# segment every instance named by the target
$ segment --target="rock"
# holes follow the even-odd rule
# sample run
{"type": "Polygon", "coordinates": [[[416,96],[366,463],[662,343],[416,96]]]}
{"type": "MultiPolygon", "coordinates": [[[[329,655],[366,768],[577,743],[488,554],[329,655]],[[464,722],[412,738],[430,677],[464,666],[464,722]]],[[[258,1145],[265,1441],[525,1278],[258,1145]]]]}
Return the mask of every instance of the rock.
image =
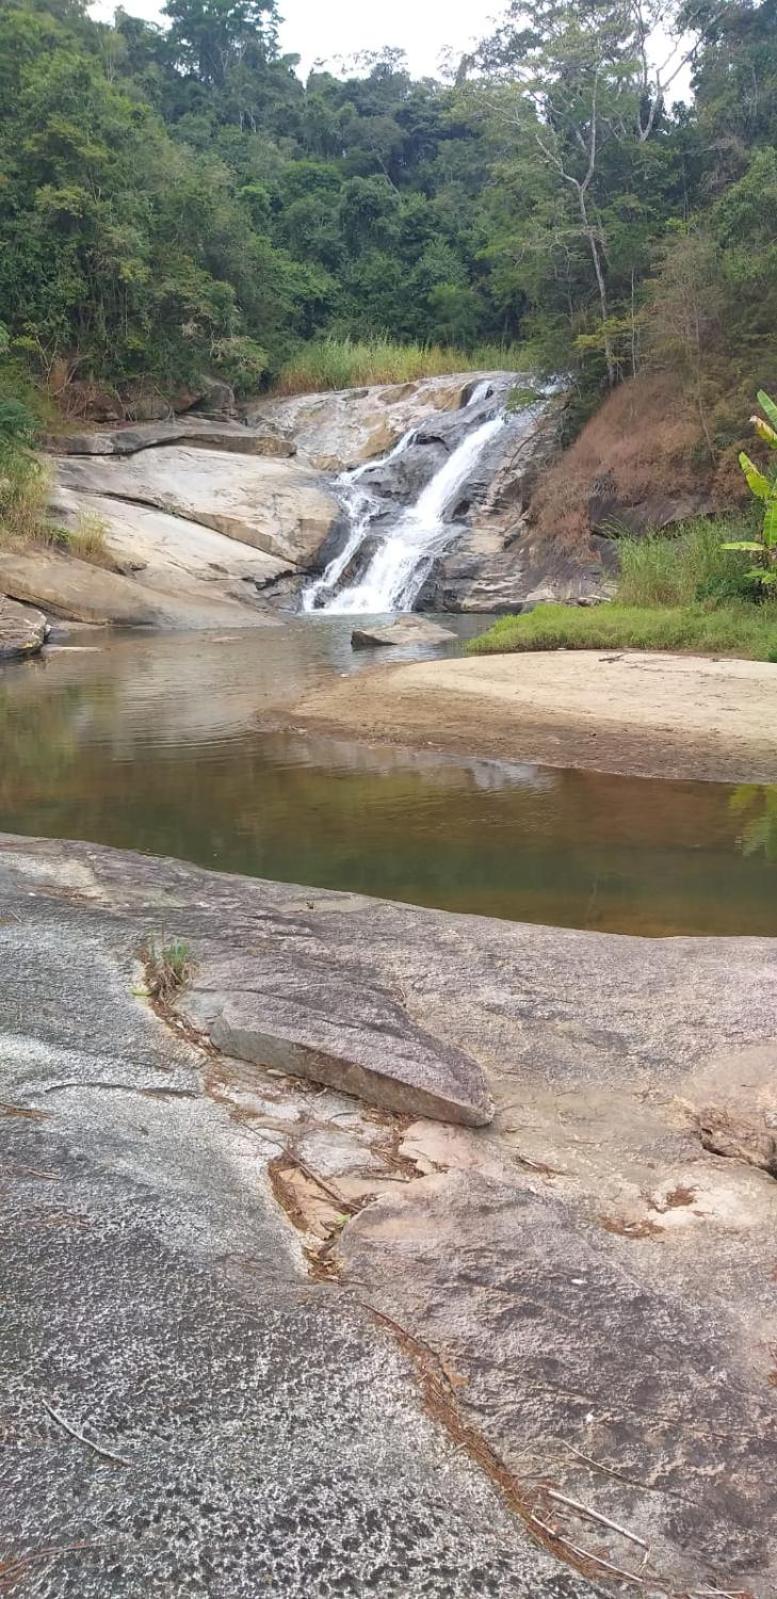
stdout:
{"type": "Polygon", "coordinates": [[[76,526],[81,515],[98,518],[103,527],[105,544],[120,571],[133,572],[139,585],[153,595],[190,600],[207,609],[217,606],[213,626],[232,621],[233,625],[249,625],[266,620],[266,613],[257,613],[258,594],[295,569],[290,564],[215,531],[209,527],[141,505],[104,496],[79,494],[59,489],[51,503],[56,515],[68,526],[76,526]]]}
{"type": "Polygon", "coordinates": [[[520,610],[524,606],[550,601],[581,604],[597,603],[608,596],[617,563],[617,553],[611,540],[593,538],[591,552],[575,556],[554,548],[536,534],[526,519],[503,526],[486,518],[463,530],[436,564],[421,594],[422,607],[434,610],[471,613],[502,613],[520,610]]]}
{"type": "Polygon", "coordinates": [[[733,1586],[766,1596],[777,1578],[777,1514],[772,1489],[777,1453],[777,1421],[772,1397],[723,1320],[709,1317],[699,1304],[641,1280],[624,1266],[617,1239],[574,1217],[554,1194],[525,1191],[468,1172],[429,1176],[405,1192],[378,1200],[348,1225],[341,1244],[344,1266],[364,1299],[440,1363],[465,1416],[511,1474],[552,1483],[553,1520],[569,1543],[597,1548],[608,1562],[633,1571],[635,1539],[641,1539],[648,1563],[642,1579],[649,1587],[674,1592],[733,1586]],[[568,1501],[587,1507],[578,1515],[568,1501]]]}
{"type": "MultiPolygon", "coordinates": [[[[423,1536],[400,1580],[407,1599],[488,1592],[499,1599],[590,1599],[611,1590],[576,1572],[635,1572],[642,1594],[721,1592],[773,1599],[777,1582],[774,1249],[777,1183],[737,1139],[724,1157],[706,1149],[700,1129],[713,1105],[770,1130],[777,1126],[777,940],[611,936],[446,914],[345,894],[241,878],[100,847],[11,837],[0,838],[0,1053],[4,1179],[11,1188],[0,1243],[5,1311],[18,1314],[11,1339],[14,1446],[3,1489],[10,1550],[89,1540],[106,1504],[128,1546],[117,1587],[116,1550],[73,1549],[67,1574],[74,1592],[127,1598],[159,1576],[159,1544],[137,1536],[167,1491],[171,1591],[180,1591],[177,1549],[205,1549],[223,1592],[250,1599],[271,1566],[283,1595],[364,1586],[365,1549],[387,1564],[422,1519],[423,1536]],[[484,1072],[497,1109],[488,1129],[415,1127],[334,1094],[263,1069],[197,1051],[186,1041],[223,1009],[228,1044],[265,1033],[286,1063],[290,1029],[316,1048],[352,1026],[360,1048],[453,1050],[484,1072]],[[148,936],[186,939],[196,965],[176,1004],[186,1029],[168,1028],[139,1001],[133,959],[148,936]],[[40,1417],[41,1370],[58,1374],[51,1402],[73,1425],[131,1462],[117,1475],[40,1417]],[[471,1456],[493,1472],[510,1502],[557,1530],[548,1550],[534,1546],[483,1477],[459,1498],[471,1456]],[[391,1339],[411,1355],[441,1428],[423,1420],[409,1370],[391,1339]],[[282,1183],[288,1175],[305,1178],[329,1224],[311,1236],[311,1196],[282,1183]],[[377,1181],[367,1158],[370,1143],[386,1147],[394,1181],[377,1181]],[[301,1246],[344,1287],[305,1280],[301,1246]],[[499,1527],[500,1565],[483,1567],[483,1542],[499,1527]],[[349,1136],[358,1127],[366,1144],[362,1185],[349,1136]],[[287,1558],[290,1504],[305,1533],[287,1558]],[[202,1534],[204,1491],[220,1511],[202,1534]],[[100,1371],[100,1384],[84,1392],[83,1372],[100,1371]],[[302,1230],[292,1241],[280,1205],[302,1230]]],[[[383,1599],[396,1593],[396,1564],[375,1591],[383,1599]]]]}
{"type": "Polygon", "coordinates": [[[202,397],[192,407],[204,415],[220,419],[234,417],[236,409],[235,394],[231,386],[223,380],[211,377],[206,377],[201,380],[202,397]]]}
{"type": "Polygon", "coordinates": [[[331,957],[310,958],[298,952],[289,960],[282,952],[239,956],[214,948],[198,952],[198,970],[191,989],[182,997],[181,1010],[190,1024],[206,1029],[217,1048],[232,1056],[338,1088],[387,1109],[473,1126],[485,1125],[491,1118],[492,1108],[484,1078],[474,1060],[417,1027],[385,986],[363,980],[333,951],[331,957]]]}
{"type": "Polygon", "coordinates": [[[126,460],[69,457],[58,462],[57,478],[60,486],[77,494],[107,495],[153,507],[191,520],[293,565],[311,565],[340,513],[339,504],[317,473],[300,464],[260,457],[228,457],[217,451],[173,445],[149,449],[126,460]]]}
{"type": "MultiPolygon", "coordinates": [[[[86,623],[169,628],[190,628],[240,624],[240,618],[251,617],[247,607],[219,605],[204,598],[200,604],[190,597],[152,591],[138,580],[91,565],[81,560],[47,551],[33,551],[26,553],[0,552],[0,588],[19,600],[40,606],[48,615],[86,623]]],[[[264,622],[266,617],[259,613],[255,619],[257,624],[264,622]]]]}
{"type": "MultiPolygon", "coordinates": [[[[491,1599],[595,1599],[598,1590],[535,1544],[489,1480],[425,1410],[410,1359],[355,1300],[308,1276],[305,1244],[274,1197],[283,1132],[258,1130],[256,1106],[245,1120],[224,1084],[211,1098],[209,1058],[159,1021],[142,997],[137,948],[151,925],[143,911],[133,923],[101,887],[88,855],[60,844],[47,851],[47,884],[26,855],[26,840],[0,846],[0,1141],[4,1194],[0,1257],[3,1303],[3,1563],[18,1594],[73,1593],[83,1599],[138,1599],[139,1594],[206,1592],[235,1599],[369,1593],[379,1599],[432,1599],[488,1593],[491,1599]]],[[[265,1079],[279,1114],[290,1109],[307,1157],[315,1158],[314,1138],[342,1106],[320,1093],[279,1096],[277,1080],[265,1079]]],[[[366,1122],[364,1159],[383,1128],[366,1122]]],[[[152,898],[156,863],[148,862],[152,898]]]]}
{"type": "Polygon", "coordinates": [[[27,657],[40,651],[47,637],[48,625],[45,617],[40,611],[22,605],[0,593],[0,661],[27,657]]]}
{"type": "Polygon", "coordinates": [[[411,615],[401,617],[387,624],[353,629],[351,636],[352,647],[356,649],[386,646],[433,645],[456,641],[457,635],[451,630],[421,616],[411,615]]]}
{"type": "Polygon", "coordinates": [[[470,372],[398,385],[378,385],[365,389],[278,398],[266,398],[246,407],[251,424],[272,429],[296,441],[300,457],[334,474],[383,455],[409,428],[431,418],[441,430],[449,421],[439,413],[461,409],[474,383],[485,375],[492,379],[495,393],[505,394],[517,380],[513,373],[475,374],[470,372]]]}
{"type": "Polygon", "coordinates": [[[45,439],[45,448],[56,455],[129,455],[164,444],[188,442],[209,449],[218,449],[237,454],[291,457],[296,451],[292,441],[268,429],[257,429],[232,421],[218,422],[187,414],[183,416],[135,425],[125,425],[120,428],[52,435],[45,439]]]}

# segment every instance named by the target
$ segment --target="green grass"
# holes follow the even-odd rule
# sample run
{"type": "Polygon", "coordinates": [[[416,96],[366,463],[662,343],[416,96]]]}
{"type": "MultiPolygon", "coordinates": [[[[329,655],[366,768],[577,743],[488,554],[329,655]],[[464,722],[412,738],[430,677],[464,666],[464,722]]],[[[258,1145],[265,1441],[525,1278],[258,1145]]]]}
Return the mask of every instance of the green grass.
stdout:
{"type": "Polygon", "coordinates": [[[563,604],[543,605],[523,615],[505,617],[467,647],[473,654],[568,649],[633,649],[730,655],[777,662],[777,601],[755,604],[756,590],[745,574],[752,558],[723,548],[724,541],[753,537],[753,518],[746,512],[712,520],[699,518],[687,523],[674,535],[660,534],[639,538],[622,537],[618,542],[620,568],[614,600],[589,609],[563,604]]]}
{"type": "Polygon", "coordinates": [[[192,960],[191,949],[187,942],[178,937],[158,948],[154,940],[149,939],[145,952],[146,976],[148,991],[152,998],[164,1004],[170,1002],[178,991],[187,983],[192,971],[192,960]]]}
{"type": "Polygon", "coordinates": [[[274,386],[275,394],[287,395],[378,384],[401,383],[427,377],[466,371],[517,370],[526,362],[520,346],[484,345],[467,351],[438,345],[398,344],[385,339],[355,340],[330,337],[309,343],[284,365],[274,386]]]}
{"type": "Polygon", "coordinates": [[[744,574],[752,563],[750,557],[723,549],[724,541],[753,538],[756,520],[748,513],[732,513],[729,517],[712,520],[700,518],[684,523],[676,535],[657,534],[640,538],[622,538],[617,545],[620,565],[616,599],[626,606],[684,606],[707,598],[724,600],[748,597],[744,574]]]}
{"type": "Polygon", "coordinates": [[[469,652],[479,654],[566,649],[631,649],[728,655],[777,662],[777,605],[759,605],[737,600],[711,607],[709,602],[663,608],[628,606],[615,601],[588,609],[557,604],[539,606],[528,614],[501,618],[483,635],[469,643],[469,652]]]}

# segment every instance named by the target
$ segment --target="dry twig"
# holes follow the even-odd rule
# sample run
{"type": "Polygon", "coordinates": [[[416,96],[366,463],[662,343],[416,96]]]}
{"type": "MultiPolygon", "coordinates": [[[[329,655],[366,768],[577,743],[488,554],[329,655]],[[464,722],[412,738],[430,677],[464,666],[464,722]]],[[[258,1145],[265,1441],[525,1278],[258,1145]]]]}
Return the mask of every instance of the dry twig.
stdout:
{"type": "Polygon", "coordinates": [[[42,1404],[51,1417],[72,1437],[94,1451],[98,1455],[114,1463],[129,1467],[131,1462],[125,1458],[95,1443],[70,1425],[46,1400],[42,1399],[42,1404]]]}

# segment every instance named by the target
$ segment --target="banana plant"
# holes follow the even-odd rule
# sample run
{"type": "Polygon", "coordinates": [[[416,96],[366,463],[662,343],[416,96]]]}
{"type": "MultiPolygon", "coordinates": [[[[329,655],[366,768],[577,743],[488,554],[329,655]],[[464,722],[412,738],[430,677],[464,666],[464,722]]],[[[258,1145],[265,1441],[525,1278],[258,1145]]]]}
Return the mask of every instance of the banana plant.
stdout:
{"type": "MultiPolygon", "coordinates": [[[[764,518],[760,540],[730,542],[723,545],[725,549],[756,553],[760,558],[760,563],[745,574],[765,587],[777,587],[777,474],[771,477],[760,471],[746,453],[742,452],[738,459],[750,489],[754,496],[764,503],[764,518]]],[[[768,420],[756,415],[751,420],[758,437],[777,451],[777,406],[764,391],[758,391],[758,401],[768,420]]]]}

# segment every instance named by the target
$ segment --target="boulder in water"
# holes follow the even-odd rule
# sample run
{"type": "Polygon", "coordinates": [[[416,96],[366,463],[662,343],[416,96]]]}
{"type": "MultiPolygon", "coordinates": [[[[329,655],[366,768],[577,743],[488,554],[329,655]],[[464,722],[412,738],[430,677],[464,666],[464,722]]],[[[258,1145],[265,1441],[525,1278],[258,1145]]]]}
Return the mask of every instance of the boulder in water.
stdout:
{"type": "Polygon", "coordinates": [[[424,617],[411,615],[398,618],[390,623],[353,629],[351,641],[353,649],[389,646],[429,645],[446,643],[457,639],[456,633],[424,617]]]}
{"type": "Polygon", "coordinates": [[[20,604],[0,594],[0,661],[23,658],[38,652],[44,643],[48,632],[48,624],[42,612],[20,604]]]}

